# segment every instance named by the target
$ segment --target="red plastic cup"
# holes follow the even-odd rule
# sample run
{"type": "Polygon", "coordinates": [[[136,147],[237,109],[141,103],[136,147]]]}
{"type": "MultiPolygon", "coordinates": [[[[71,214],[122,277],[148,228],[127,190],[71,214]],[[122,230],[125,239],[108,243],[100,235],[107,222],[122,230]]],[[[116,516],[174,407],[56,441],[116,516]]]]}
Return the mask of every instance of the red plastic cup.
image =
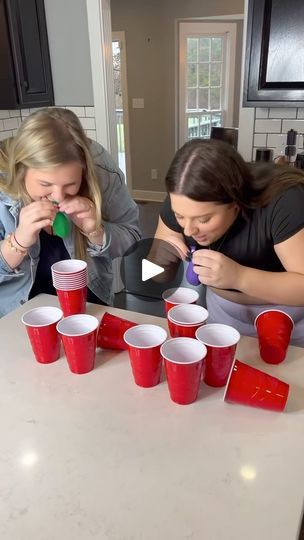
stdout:
{"type": "Polygon", "coordinates": [[[266,363],[273,364],[278,364],[284,361],[290,341],[291,334],[293,329],[294,323],[291,317],[286,313],[280,310],[270,310],[272,309],[264,311],[257,316],[255,320],[255,324],[258,336],[260,353],[261,357],[266,363]]]}
{"type": "Polygon", "coordinates": [[[160,380],[162,364],[162,358],[160,352],[160,347],[167,337],[167,332],[159,326],[147,324],[135,326],[127,330],[124,335],[124,340],[128,346],[130,361],[135,383],[139,386],[144,387],[152,387],[158,384],[160,380]]]}
{"type": "Polygon", "coordinates": [[[279,412],[283,411],[287,402],[289,391],[289,385],[285,382],[262,371],[243,363],[236,359],[232,367],[227,383],[223,399],[224,401],[279,412]]]}
{"type": "Polygon", "coordinates": [[[130,328],[137,326],[137,323],[132,322],[109,313],[105,312],[102,318],[99,328],[97,338],[97,346],[106,349],[128,350],[128,346],[123,338],[125,332],[130,328]]]}
{"type": "Polygon", "coordinates": [[[87,286],[78,289],[72,290],[64,290],[56,289],[57,296],[59,300],[60,306],[62,310],[65,317],[76,314],[84,314],[86,311],[87,289],[87,286]]]}
{"type": "Polygon", "coordinates": [[[217,387],[221,387],[226,384],[234,358],[237,344],[240,339],[240,335],[238,331],[232,327],[227,325],[214,323],[216,324],[208,324],[199,328],[196,333],[196,338],[207,347],[207,353],[203,378],[205,383],[210,386],[217,387]]]}
{"type": "Polygon", "coordinates": [[[162,297],[165,303],[165,308],[166,314],[173,307],[180,304],[192,304],[196,302],[199,297],[199,293],[195,290],[190,288],[184,287],[180,287],[178,288],[172,288],[165,291],[162,295],[162,297]]]}
{"type": "Polygon", "coordinates": [[[97,334],[97,330],[99,323],[98,319],[90,315],[82,314],[76,314],[63,319],[57,324],[57,331],[61,336],[65,353],[71,373],[79,374],[83,374],[93,370],[95,361],[97,334]]]}
{"type": "Polygon", "coordinates": [[[174,338],[167,341],[161,346],[161,354],[164,359],[169,391],[171,399],[176,403],[184,405],[194,402],[197,398],[200,386],[203,363],[207,350],[205,346],[195,339],[187,338],[174,338]]]}
{"type": "Polygon", "coordinates": [[[36,359],[39,363],[47,364],[56,361],[60,355],[60,336],[57,331],[56,326],[64,314],[59,308],[48,306],[44,307],[34,308],[24,314],[21,319],[23,324],[26,326],[27,333],[36,359]]]}
{"type": "Polygon", "coordinates": [[[206,323],[208,316],[208,311],[204,307],[193,304],[180,304],[170,309],[167,314],[168,321],[168,325],[171,337],[187,337],[194,338],[197,330],[201,326],[206,323]]]}

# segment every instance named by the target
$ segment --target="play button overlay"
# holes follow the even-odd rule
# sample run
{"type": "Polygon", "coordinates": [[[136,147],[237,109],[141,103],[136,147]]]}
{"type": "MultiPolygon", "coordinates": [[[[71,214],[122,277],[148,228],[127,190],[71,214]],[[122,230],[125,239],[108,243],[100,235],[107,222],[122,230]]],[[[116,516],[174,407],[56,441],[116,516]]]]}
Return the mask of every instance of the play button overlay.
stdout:
{"type": "Polygon", "coordinates": [[[165,269],[154,263],[146,259],[142,259],[142,281],[146,281],[160,274],[165,271],[165,269]]]}
{"type": "Polygon", "coordinates": [[[183,279],[184,271],[183,261],[177,249],[170,243],[152,238],[147,238],[137,242],[130,248],[126,252],[121,260],[121,278],[125,288],[125,291],[137,296],[144,297],[148,301],[156,301],[161,299],[163,292],[169,288],[174,288],[179,287],[183,279]]]}

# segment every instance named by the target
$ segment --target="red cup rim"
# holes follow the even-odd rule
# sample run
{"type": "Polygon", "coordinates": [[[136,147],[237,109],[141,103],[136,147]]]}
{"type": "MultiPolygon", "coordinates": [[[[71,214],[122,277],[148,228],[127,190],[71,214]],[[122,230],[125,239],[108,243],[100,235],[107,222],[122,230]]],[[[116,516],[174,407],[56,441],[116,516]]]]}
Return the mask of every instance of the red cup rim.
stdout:
{"type": "Polygon", "coordinates": [[[69,277],[73,277],[77,276],[86,275],[87,273],[87,268],[85,268],[83,269],[78,271],[68,272],[64,271],[64,272],[57,271],[52,269],[51,274],[59,278],[69,277]]]}
{"type": "Polygon", "coordinates": [[[200,329],[199,327],[197,330],[195,334],[197,340],[198,340],[207,346],[214,348],[225,348],[230,347],[236,345],[240,340],[241,336],[239,331],[233,327],[232,326],[219,323],[210,323],[206,325],[201,325],[200,329]],[[234,331],[236,336],[236,340],[232,343],[221,345],[217,345],[203,341],[202,342],[202,338],[199,337],[200,330],[202,326],[205,330],[206,326],[211,326],[215,327],[215,326],[219,327],[219,326],[223,327],[228,328],[234,331]]]}
{"type": "Polygon", "coordinates": [[[256,316],[254,323],[255,328],[256,328],[256,324],[259,317],[264,314],[268,312],[277,312],[281,313],[285,315],[291,320],[292,324],[292,328],[294,328],[294,323],[293,319],[289,314],[282,310],[276,309],[267,309],[263,311],[256,316]]]}
{"type": "Polygon", "coordinates": [[[75,314],[64,318],[60,321],[57,324],[56,328],[59,334],[64,336],[71,337],[79,337],[84,336],[93,332],[98,328],[99,324],[99,320],[95,317],[91,315],[87,314],[75,314]],[[60,325],[65,325],[68,320],[73,319],[76,321],[80,319],[85,320],[91,321],[93,327],[88,330],[85,329],[81,332],[77,333],[69,332],[65,331],[65,332],[60,329],[60,325]]]}
{"type": "Polygon", "coordinates": [[[203,325],[208,318],[209,314],[207,310],[207,309],[202,306],[199,306],[195,304],[188,304],[182,303],[184,304],[178,304],[169,309],[167,316],[170,321],[174,324],[185,326],[188,326],[203,325]],[[188,322],[176,321],[172,319],[172,312],[179,310],[184,309],[182,308],[186,309],[186,308],[193,311],[201,311],[202,315],[204,318],[199,320],[188,322]]]}
{"type": "Polygon", "coordinates": [[[87,268],[87,263],[84,261],[80,259],[68,259],[66,260],[58,261],[51,266],[51,271],[56,273],[57,274],[69,274],[82,272],[86,270],[87,268]],[[56,265],[67,263],[69,261],[73,261],[79,263],[80,268],[77,270],[65,271],[67,270],[58,270],[56,269],[56,265]]]}
{"type": "MultiPolygon", "coordinates": [[[[162,299],[166,302],[168,302],[175,305],[179,305],[182,303],[178,301],[171,300],[169,295],[171,292],[172,294],[172,295],[179,290],[183,290],[192,291],[193,295],[197,297],[195,298],[193,298],[192,302],[195,302],[199,297],[199,293],[195,290],[190,288],[184,287],[176,287],[178,288],[174,288],[168,289],[162,293],[162,299]]],[[[188,303],[186,302],[182,302],[183,303],[188,303]]]]}
{"type": "Polygon", "coordinates": [[[77,286],[72,288],[68,288],[65,286],[58,286],[54,285],[54,288],[57,290],[55,291],[67,292],[71,292],[79,290],[80,291],[86,288],[87,288],[87,284],[83,284],[85,285],[77,286]]]}
{"type": "Polygon", "coordinates": [[[226,396],[228,388],[232,374],[234,367],[236,362],[239,362],[239,360],[235,358],[233,361],[228,377],[223,397],[223,401],[225,401],[226,396]]]}
{"type": "Polygon", "coordinates": [[[130,347],[131,347],[139,349],[150,349],[162,345],[167,338],[167,333],[165,329],[159,326],[151,324],[141,324],[136,326],[132,327],[125,331],[123,338],[124,342],[130,347]],[[133,332],[139,332],[145,328],[143,327],[149,328],[154,327],[152,328],[156,328],[162,332],[162,337],[153,344],[147,345],[135,345],[132,343],[128,341],[128,334],[130,334],[133,332]]]}
{"type": "Polygon", "coordinates": [[[24,325],[29,327],[36,328],[40,328],[54,324],[59,322],[63,317],[63,311],[59,308],[51,306],[42,306],[40,307],[34,308],[28,311],[22,315],[21,320],[24,325]],[[26,317],[35,312],[42,311],[42,310],[47,311],[47,310],[51,311],[51,309],[54,313],[54,315],[53,320],[47,322],[37,323],[33,323],[31,324],[25,321],[26,317]],[[57,313],[56,317],[55,313],[57,313]]]}
{"type": "Polygon", "coordinates": [[[87,275],[82,276],[78,277],[79,276],[75,277],[74,276],[71,278],[62,277],[54,276],[53,274],[52,278],[53,282],[65,282],[70,283],[83,281],[87,281],[88,279],[87,275]]]}
{"type": "Polygon", "coordinates": [[[167,361],[175,364],[184,365],[189,365],[197,363],[201,361],[206,357],[207,353],[207,349],[204,344],[193,338],[185,337],[178,337],[176,338],[172,338],[163,343],[160,350],[162,357],[167,361]],[[199,359],[195,359],[191,361],[178,361],[167,357],[163,352],[163,348],[169,344],[171,342],[175,342],[179,341],[179,343],[184,342],[185,342],[186,339],[186,342],[190,343],[190,341],[197,346],[197,342],[198,343],[202,346],[202,353],[205,355],[199,359]]]}

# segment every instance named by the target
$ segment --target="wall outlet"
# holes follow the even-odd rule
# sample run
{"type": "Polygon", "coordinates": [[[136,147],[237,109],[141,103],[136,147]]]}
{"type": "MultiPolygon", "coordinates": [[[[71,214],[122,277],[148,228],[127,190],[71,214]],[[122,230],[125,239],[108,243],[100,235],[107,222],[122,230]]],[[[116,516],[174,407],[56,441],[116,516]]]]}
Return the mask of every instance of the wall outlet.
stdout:
{"type": "Polygon", "coordinates": [[[151,179],[153,180],[157,180],[158,178],[158,173],[157,169],[151,169],[151,179]]]}
{"type": "Polygon", "coordinates": [[[144,108],[144,98],[133,98],[132,101],[132,106],[135,110],[135,108],[139,109],[144,108]]]}

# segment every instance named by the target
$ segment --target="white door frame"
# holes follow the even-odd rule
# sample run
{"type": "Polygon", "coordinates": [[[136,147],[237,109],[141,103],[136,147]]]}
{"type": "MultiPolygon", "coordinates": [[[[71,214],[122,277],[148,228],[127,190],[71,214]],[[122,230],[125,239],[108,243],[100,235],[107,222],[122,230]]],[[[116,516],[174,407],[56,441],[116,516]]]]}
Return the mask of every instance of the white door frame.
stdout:
{"type": "MultiPolygon", "coordinates": [[[[186,19],[180,18],[175,19],[175,32],[174,30],[175,38],[175,150],[177,151],[180,145],[179,140],[179,104],[180,100],[179,91],[179,67],[178,63],[179,59],[179,26],[181,22],[197,22],[195,21],[204,22],[214,22],[221,21],[225,22],[241,20],[243,21],[243,44],[246,40],[246,25],[247,21],[246,14],[246,1],[248,4],[248,0],[245,0],[245,14],[239,14],[223,15],[202,17],[194,18],[190,18],[186,19]]],[[[240,99],[242,104],[242,87],[241,85],[240,99]]],[[[244,44],[243,47],[243,57],[245,53],[244,44]]],[[[244,58],[242,58],[242,62],[244,62],[244,58]]],[[[241,79],[243,82],[243,74],[241,79]]]]}
{"type": "MultiPolygon", "coordinates": [[[[91,61],[94,100],[96,124],[96,135],[97,141],[105,147],[109,152],[118,165],[118,151],[116,127],[113,68],[112,51],[112,40],[111,19],[110,0],[86,0],[87,7],[88,25],[91,61]]],[[[113,292],[116,293],[123,289],[123,284],[120,277],[120,258],[115,258],[112,263],[113,271],[113,292]]]]}
{"type": "Polygon", "coordinates": [[[211,22],[204,20],[194,21],[179,21],[179,50],[178,55],[179,77],[179,88],[178,93],[179,97],[179,121],[178,125],[179,131],[179,143],[180,147],[186,141],[185,137],[186,133],[186,127],[184,110],[186,98],[185,92],[186,68],[186,59],[183,53],[186,51],[186,40],[188,36],[199,37],[211,34],[213,35],[226,36],[226,40],[224,53],[225,57],[225,72],[223,72],[225,93],[224,114],[224,126],[232,126],[234,102],[235,68],[236,42],[236,23],[229,23],[226,21],[211,22]]]}
{"type": "Polygon", "coordinates": [[[131,161],[130,146],[129,117],[128,102],[127,70],[126,49],[125,32],[123,31],[119,31],[115,32],[112,32],[112,41],[119,41],[120,45],[121,69],[122,100],[123,106],[124,137],[125,147],[125,156],[126,168],[127,184],[131,193],[132,191],[131,161]]]}
{"type": "MultiPolygon", "coordinates": [[[[111,13],[110,0],[86,0],[87,10],[93,85],[94,102],[96,114],[96,131],[97,139],[116,159],[117,153],[117,139],[115,131],[115,113],[114,98],[113,77],[108,75],[112,65],[112,46],[111,23],[111,13]]],[[[242,108],[242,92],[241,90],[239,125],[238,149],[245,159],[251,159],[254,127],[254,108],[242,108]]],[[[199,18],[199,20],[233,20],[244,19],[243,31],[242,82],[244,75],[244,62],[246,38],[246,29],[248,10],[248,0],[244,0],[244,14],[238,14],[199,18]]],[[[176,68],[175,83],[176,81],[175,104],[176,127],[178,120],[178,73],[176,68]]],[[[175,19],[175,30],[176,58],[178,58],[178,22],[183,19],[175,19]]],[[[175,145],[178,150],[177,129],[175,129],[175,145]]]]}
{"type": "Polygon", "coordinates": [[[114,90],[113,72],[112,49],[111,14],[110,0],[86,0],[91,61],[93,90],[96,125],[96,139],[101,144],[109,151],[113,158],[118,163],[118,150],[116,130],[114,90]]]}

